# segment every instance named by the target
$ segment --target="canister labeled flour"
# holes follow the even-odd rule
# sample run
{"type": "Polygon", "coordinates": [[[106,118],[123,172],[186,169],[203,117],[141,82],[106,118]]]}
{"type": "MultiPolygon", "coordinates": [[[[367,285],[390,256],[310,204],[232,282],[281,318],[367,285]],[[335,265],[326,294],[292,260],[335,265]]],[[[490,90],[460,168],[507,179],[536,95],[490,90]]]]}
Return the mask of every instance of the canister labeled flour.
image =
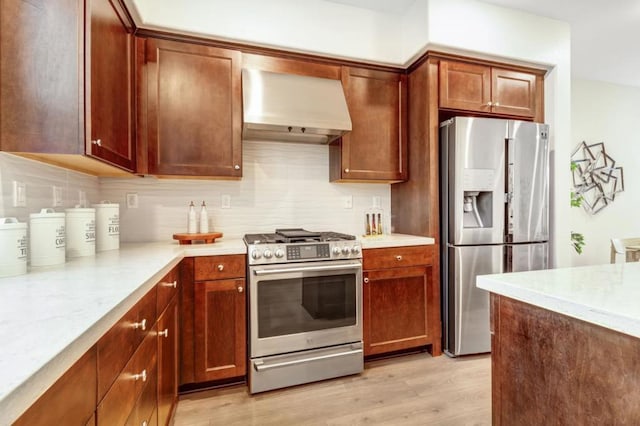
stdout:
{"type": "Polygon", "coordinates": [[[3,253],[0,257],[0,277],[4,277],[25,274],[27,269],[27,223],[19,223],[17,219],[13,217],[7,218],[0,218],[0,253],[3,253]]]}
{"type": "Polygon", "coordinates": [[[95,255],[96,247],[96,217],[94,208],[76,208],[65,209],[66,217],[66,253],[67,257],[75,257],[95,255]]]}
{"type": "Polygon", "coordinates": [[[99,204],[94,204],[91,206],[95,208],[96,220],[96,251],[104,251],[108,250],[119,249],[119,204],[106,201],[103,201],[99,204]]]}
{"type": "Polygon", "coordinates": [[[42,209],[40,213],[30,214],[29,250],[31,266],[47,266],[61,264],[65,263],[65,213],[59,213],[49,207],[48,209],[42,209]]]}

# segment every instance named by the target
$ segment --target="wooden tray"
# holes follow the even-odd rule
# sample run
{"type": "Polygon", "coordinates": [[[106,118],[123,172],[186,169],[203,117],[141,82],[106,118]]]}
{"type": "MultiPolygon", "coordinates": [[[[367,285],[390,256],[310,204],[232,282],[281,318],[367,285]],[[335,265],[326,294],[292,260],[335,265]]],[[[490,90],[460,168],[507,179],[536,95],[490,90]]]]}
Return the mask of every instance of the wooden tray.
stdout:
{"type": "Polygon", "coordinates": [[[216,238],[221,238],[224,234],[217,232],[212,232],[210,233],[185,233],[173,234],[173,239],[178,240],[180,245],[192,244],[195,242],[214,243],[216,238]]]}

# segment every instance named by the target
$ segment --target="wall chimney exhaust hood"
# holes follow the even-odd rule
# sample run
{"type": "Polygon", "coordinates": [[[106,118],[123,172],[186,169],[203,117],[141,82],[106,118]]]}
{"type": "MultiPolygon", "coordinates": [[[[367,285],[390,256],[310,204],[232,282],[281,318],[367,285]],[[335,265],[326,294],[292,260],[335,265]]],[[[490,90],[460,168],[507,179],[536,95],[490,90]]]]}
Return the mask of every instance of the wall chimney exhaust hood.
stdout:
{"type": "Polygon", "coordinates": [[[244,118],[243,127],[243,140],[269,140],[287,142],[297,142],[321,144],[327,144],[352,130],[352,125],[343,89],[340,80],[269,72],[253,69],[242,69],[242,77],[244,118]]]}

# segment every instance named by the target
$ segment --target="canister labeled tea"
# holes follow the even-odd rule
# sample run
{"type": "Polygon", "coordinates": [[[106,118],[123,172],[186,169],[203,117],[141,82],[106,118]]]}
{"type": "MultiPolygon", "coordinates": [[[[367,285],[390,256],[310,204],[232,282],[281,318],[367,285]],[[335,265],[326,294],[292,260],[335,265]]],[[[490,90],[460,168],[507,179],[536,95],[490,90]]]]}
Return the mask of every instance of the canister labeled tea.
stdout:
{"type": "Polygon", "coordinates": [[[3,253],[0,257],[0,277],[4,277],[25,274],[27,270],[27,223],[19,223],[17,219],[13,217],[7,218],[0,218],[0,253],[3,253]]]}
{"type": "Polygon", "coordinates": [[[29,250],[31,266],[47,266],[61,264],[65,263],[65,213],[60,213],[50,208],[46,209],[42,209],[40,213],[30,214],[29,250]]]}
{"type": "Polygon", "coordinates": [[[101,203],[91,205],[95,208],[96,220],[96,251],[104,251],[108,250],[119,249],[119,204],[106,201],[102,201],[101,203]]]}
{"type": "Polygon", "coordinates": [[[96,247],[96,216],[94,208],[76,208],[65,209],[66,217],[66,253],[67,257],[78,257],[95,255],[96,247]]]}

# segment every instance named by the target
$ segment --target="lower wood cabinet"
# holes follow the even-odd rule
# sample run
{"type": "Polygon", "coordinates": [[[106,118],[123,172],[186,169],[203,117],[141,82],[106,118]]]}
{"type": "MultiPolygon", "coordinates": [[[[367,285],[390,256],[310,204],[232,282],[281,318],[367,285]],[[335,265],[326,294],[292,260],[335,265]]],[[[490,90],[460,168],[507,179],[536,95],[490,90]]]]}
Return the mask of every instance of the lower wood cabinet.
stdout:
{"type": "Polygon", "coordinates": [[[213,381],[240,378],[246,375],[246,301],[245,278],[246,259],[244,255],[223,255],[184,259],[181,268],[183,283],[181,302],[181,370],[180,385],[188,385],[213,381]]]}
{"type": "Polygon", "coordinates": [[[95,420],[94,412],[96,405],[96,361],[97,353],[95,345],[88,351],[30,407],[14,424],[20,426],[61,425],[77,425],[94,424],[95,420]]]}
{"type": "Polygon", "coordinates": [[[179,328],[178,303],[178,298],[174,297],[158,321],[158,393],[157,397],[158,413],[158,424],[162,426],[167,425],[170,420],[177,401],[178,383],[178,360],[179,338],[178,332],[179,328]]]}
{"type": "Polygon", "coordinates": [[[415,246],[394,248],[368,249],[363,251],[363,335],[365,356],[374,355],[429,345],[433,356],[441,355],[441,331],[439,285],[438,280],[434,278],[434,246],[415,246]]]}

